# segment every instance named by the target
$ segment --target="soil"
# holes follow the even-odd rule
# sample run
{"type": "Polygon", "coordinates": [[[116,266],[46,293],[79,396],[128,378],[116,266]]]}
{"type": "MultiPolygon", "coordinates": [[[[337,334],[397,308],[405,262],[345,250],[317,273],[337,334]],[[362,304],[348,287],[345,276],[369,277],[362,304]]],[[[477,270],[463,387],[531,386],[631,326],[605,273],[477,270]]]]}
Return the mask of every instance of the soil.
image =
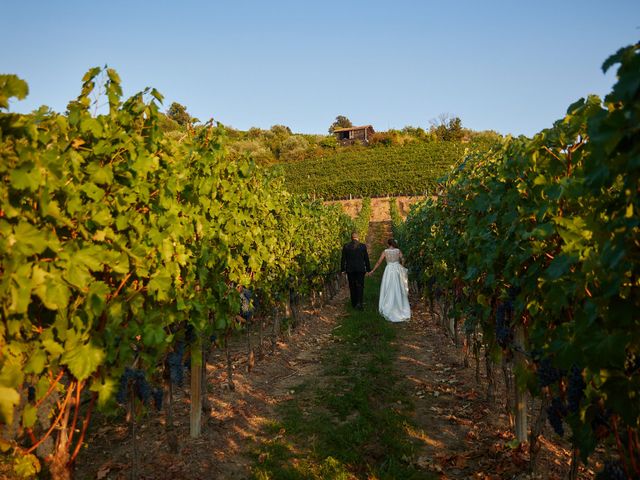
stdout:
{"type": "MultiPolygon", "coordinates": [[[[263,338],[261,356],[256,332],[250,337],[256,352],[254,365],[250,373],[246,335],[232,339],[230,353],[233,360],[233,391],[228,384],[225,351],[212,347],[207,368],[207,398],[211,408],[203,420],[202,435],[195,440],[189,437],[189,385],[175,393],[173,428],[178,440],[178,447],[168,445],[164,414],[151,413],[139,421],[136,429],[137,467],[133,471],[134,445],[129,426],[122,419],[96,418],[85,451],[81,453],[76,470],[76,479],[250,479],[253,462],[251,447],[260,440],[262,428],[274,417],[277,404],[292,398],[293,386],[318,377],[320,358],[327,345],[334,341],[332,331],[345,311],[347,288],[343,285],[338,294],[321,307],[306,306],[299,311],[299,323],[290,335],[263,338]]],[[[462,352],[436,317],[432,317],[424,300],[412,295],[412,321],[397,325],[398,354],[395,367],[412,398],[412,433],[422,445],[411,460],[424,471],[439,474],[442,479],[482,479],[531,478],[558,479],[567,478],[571,454],[567,446],[545,428],[535,474],[527,474],[528,449],[508,444],[513,438],[502,401],[505,397],[504,385],[498,381],[496,387],[498,402],[487,402],[487,380],[483,361],[477,379],[474,358],[465,368],[462,352]]],[[[372,221],[388,222],[388,199],[374,199],[372,221]]],[[[586,479],[595,477],[592,470],[582,469],[578,478],[586,479]]],[[[345,211],[352,213],[354,201],[345,201],[345,211]]],[[[403,213],[407,211],[409,201],[399,204],[403,213]]]]}

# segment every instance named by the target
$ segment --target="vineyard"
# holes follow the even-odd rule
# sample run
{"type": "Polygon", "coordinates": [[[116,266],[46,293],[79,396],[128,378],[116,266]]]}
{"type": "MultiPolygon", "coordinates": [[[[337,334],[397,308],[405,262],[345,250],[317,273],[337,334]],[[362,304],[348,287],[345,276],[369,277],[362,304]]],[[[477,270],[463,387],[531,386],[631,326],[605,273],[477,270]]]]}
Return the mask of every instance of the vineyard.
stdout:
{"type": "MultiPolygon", "coordinates": [[[[164,410],[171,420],[173,393],[181,386],[186,366],[190,372],[190,434],[196,438],[201,432],[203,388],[202,381],[211,344],[222,346],[235,331],[245,328],[254,314],[269,317],[278,333],[281,320],[300,299],[334,283],[341,246],[353,228],[352,221],[337,208],[301,200],[283,190],[282,182],[261,171],[248,159],[226,160],[223,128],[210,123],[178,141],[164,137],[158,126],[160,94],[151,88],[123,101],[120,80],[115,70],[94,68],[84,76],[81,95],[69,104],[66,116],[41,109],[29,115],[0,112],[0,176],[0,253],[2,262],[0,344],[1,476],[32,477],[45,470],[55,479],[69,478],[95,410],[110,414],[126,414],[135,433],[136,419],[145,411],[164,410]],[[105,99],[109,110],[103,114],[91,113],[105,99]]],[[[0,109],[7,110],[9,98],[24,98],[28,89],[25,82],[13,75],[0,76],[0,109]]]]}
{"type": "Polygon", "coordinates": [[[466,150],[478,148],[475,143],[466,144],[458,142],[415,142],[400,146],[382,146],[354,148],[340,152],[325,158],[308,160],[283,164],[277,167],[284,173],[286,188],[293,192],[309,194],[323,199],[341,199],[353,197],[370,197],[431,194],[437,189],[438,179],[448,172],[451,166],[462,158],[466,150]]]}
{"type": "Polygon", "coordinates": [[[509,139],[487,152],[468,156],[446,180],[446,194],[436,201],[429,198],[412,211],[404,224],[395,224],[396,233],[410,258],[411,268],[425,290],[433,314],[467,352],[474,352],[479,369],[480,355],[484,355],[489,380],[487,395],[495,398],[495,361],[501,366],[507,387],[506,407],[513,415],[515,440],[527,446],[531,465],[534,469],[542,425],[548,421],[558,436],[567,438],[574,448],[569,478],[576,478],[580,463],[585,464],[596,450],[606,458],[598,479],[640,478],[640,243],[640,44],[620,50],[603,64],[604,71],[619,63],[618,81],[603,102],[595,96],[580,100],[569,107],[566,116],[530,139],[509,139]]]}
{"type": "Polygon", "coordinates": [[[94,67],[84,76],[80,95],[60,115],[44,107],[31,114],[11,114],[8,103],[28,95],[27,83],[13,75],[0,75],[0,303],[0,477],[70,479],[222,478],[289,479],[500,478],[640,479],[640,50],[637,44],[620,50],[603,64],[604,71],[618,65],[617,83],[603,101],[593,96],[570,105],[564,118],[531,138],[506,138],[495,144],[435,142],[345,150],[330,158],[280,165],[284,175],[258,167],[249,156],[228,155],[226,129],[215,122],[188,128],[182,136],[163,134],[159,110],[164,97],[152,88],[125,99],[117,72],[94,67]],[[364,311],[349,309],[338,263],[342,246],[356,230],[375,259],[392,233],[407,258],[411,284],[412,321],[395,326],[377,314],[380,273],[367,279],[364,311]],[[362,197],[354,216],[319,200],[362,197]],[[409,200],[371,198],[399,194],[425,195],[407,214],[409,200]]]}

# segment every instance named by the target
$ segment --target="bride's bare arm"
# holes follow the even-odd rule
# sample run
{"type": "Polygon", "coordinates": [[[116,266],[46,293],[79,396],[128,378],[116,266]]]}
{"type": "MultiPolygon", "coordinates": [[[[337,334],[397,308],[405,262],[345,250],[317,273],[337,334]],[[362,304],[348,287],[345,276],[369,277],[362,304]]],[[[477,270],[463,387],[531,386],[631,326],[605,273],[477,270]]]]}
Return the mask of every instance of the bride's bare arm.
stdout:
{"type": "Polygon", "coordinates": [[[383,251],[380,256],[377,262],[374,267],[371,271],[366,274],[368,275],[372,275],[384,259],[384,251],[383,251]]]}

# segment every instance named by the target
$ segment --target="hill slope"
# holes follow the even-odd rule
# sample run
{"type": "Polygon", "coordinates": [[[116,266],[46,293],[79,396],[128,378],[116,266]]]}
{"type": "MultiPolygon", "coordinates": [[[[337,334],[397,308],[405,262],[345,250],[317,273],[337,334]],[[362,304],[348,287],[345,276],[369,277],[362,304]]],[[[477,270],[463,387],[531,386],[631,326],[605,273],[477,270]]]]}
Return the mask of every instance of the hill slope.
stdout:
{"type": "Polygon", "coordinates": [[[277,165],[283,171],[288,191],[299,193],[306,193],[328,199],[342,199],[351,196],[359,197],[376,196],[421,195],[433,191],[439,178],[448,172],[449,168],[463,157],[465,150],[473,147],[473,143],[445,142],[414,142],[404,145],[365,147],[340,151],[333,155],[321,158],[277,165]]]}

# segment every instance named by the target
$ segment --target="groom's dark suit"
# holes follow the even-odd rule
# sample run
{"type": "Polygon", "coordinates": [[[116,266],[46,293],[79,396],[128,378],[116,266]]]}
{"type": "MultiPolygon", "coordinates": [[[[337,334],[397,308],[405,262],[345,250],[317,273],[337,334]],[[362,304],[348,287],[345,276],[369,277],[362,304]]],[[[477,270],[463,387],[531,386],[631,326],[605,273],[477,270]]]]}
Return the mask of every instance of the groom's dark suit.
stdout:
{"type": "Polygon", "coordinates": [[[352,306],[358,308],[362,309],[364,284],[364,279],[365,273],[371,271],[366,245],[354,240],[344,245],[342,250],[341,271],[347,273],[349,284],[352,306]]]}

